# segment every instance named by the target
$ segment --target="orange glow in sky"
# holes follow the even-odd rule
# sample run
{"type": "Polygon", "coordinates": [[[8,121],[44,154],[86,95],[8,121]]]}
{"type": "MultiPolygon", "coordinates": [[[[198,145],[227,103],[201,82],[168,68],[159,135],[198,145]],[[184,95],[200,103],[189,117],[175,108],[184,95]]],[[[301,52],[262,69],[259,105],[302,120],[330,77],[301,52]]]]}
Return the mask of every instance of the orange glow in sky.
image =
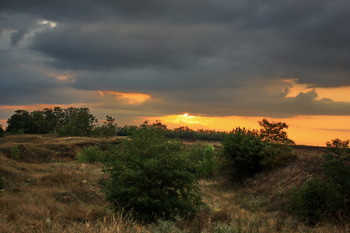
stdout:
{"type": "MultiPolygon", "coordinates": [[[[284,118],[266,118],[270,121],[285,122],[290,127],[287,130],[288,136],[298,144],[321,146],[325,146],[325,142],[335,138],[348,139],[350,138],[350,116],[296,116],[298,117],[284,118]]],[[[188,113],[178,115],[172,115],[160,117],[152,117],[147,119],[151,121],[159,120],[170,128],[176,128],[182,126],[187,126],[194,130],[201,129],[207,129],[223,131],[230,131],[234,128],[239,127],[245,127],[249,129],[259,129],[260,127],[257,121],[261,121],[265,117],[244,117],[238,116],[216,117],[209,117],[193,116],[188,113]]]]}
{"type": "Polygon", "coordinates": [[[151,97],[150,95],[142,93],[127,93],[123,92],[107,91],[98,91],[97,93],[101,96],[106,96],[110,95],[114,96],[118,99],[125,101],[128,104],[139,104],[144,102],[150,99],[151,97]]]}

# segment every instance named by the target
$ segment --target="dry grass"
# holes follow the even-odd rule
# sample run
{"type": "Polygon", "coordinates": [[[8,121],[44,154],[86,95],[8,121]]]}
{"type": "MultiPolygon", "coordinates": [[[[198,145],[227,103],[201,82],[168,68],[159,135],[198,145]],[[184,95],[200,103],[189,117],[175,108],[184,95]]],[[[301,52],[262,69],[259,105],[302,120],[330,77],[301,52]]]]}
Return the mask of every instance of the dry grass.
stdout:
{"type": "MultiPolygon", "coordinates": [[[[8,233],[21,232],[50,232],[55,233],[68,232],[72,233],[79,232],[104,232],[108,233],[117,232],[172,232],[171,230],[160,231],[160,224],[140,225],[127,218],[114,215],[110,210],[99,185],[100,179],[104,177],[99,164],[81,164],[76,161],[75,155],[82,147],[94,144],[112,143],[116,139],[66,138],[57,138],[53,136],[45,136],[28,135],[4,137],[0,142],[0,175],[5,177],[5,189],[0,192],[0,232],[8,233]],[[11,159],[8,150],[14,146],[21,148],[21,156],[18,160],[11,159]],[[39,155],[45,149],[50,159],[44,160],[39,155]]],[[[227,176],[223,176],[200,181],[203,199],[206,205],[193,220],[179,219],[175,224],[180,229],[190,232],[267,232],[330,232],[350,232],[350,226],[328,223],[324,223],[312,228],[304,225],[289,216],[286,209],[288,193],[292,188],[300,185],[307,179],[320,172],[321,150],[302,148],[296,148],[297,159],[285,167],[261,174],[238,185],[233,185],[227,176]]]]}
{"type": "Polygon", "coordinates": [[[0,153],[4,154],[6,157],[25,162],[34,163],[57,161],[71,161],[76,159],[76,155],[82,148],[94,145],[98,145],[102,147],[109,144],[117,143],[120,138],[121,137],[105,138],[71,137],[58,137],[54,135],[12,135],[0,139],[0,153]]]}

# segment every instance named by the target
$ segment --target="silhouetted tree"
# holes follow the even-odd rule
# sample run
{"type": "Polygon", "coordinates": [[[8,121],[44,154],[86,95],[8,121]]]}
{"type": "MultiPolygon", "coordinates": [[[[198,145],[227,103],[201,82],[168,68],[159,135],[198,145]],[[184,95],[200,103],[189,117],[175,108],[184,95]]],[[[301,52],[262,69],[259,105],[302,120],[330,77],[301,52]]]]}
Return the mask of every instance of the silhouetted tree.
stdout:
{"type": "MultiPolygon", "coordinates": [[[[45,108],[43,111],[43,115],[44,115],[47,132],[48,133],[55,133],[57,126],[58,128],[59,122],[59,117],[56,115],[55,110],[54,110],[50,108],[45,108]]],[[[60,107],[56,107],[54,109],[58,108],[60,107]]]]}
{"type": "Polygon", "coordinates": [[[95,126],[97,122],[97,120],[90,112],[88,108],[75,108],[71,107],[67,109],[64,109],[62,116],[64,116],[63,120],[64,124],[59,130],[58,128],[58,133],[62,135],[77,136],[90,136],[92,131],[95,126]]]}
{"type": "Polygon", "coordinates": [[[30,132],[32,133],[45,134],[49,132],[49,130],[47,126],[45,116],[43,111],[34,111],[30,113],[31,117],[31,125],[30,132]]]}
{"type": "Polygon", "coordinates": [[[270,122],[266,119],[261,120],[263,121],[259,121],[259,125],[261,126],[260,132],[260,136],[261,136],[263,140],[272,142],[276,143],[293,144],[295,142],[288,138],[287,133],[284,129],[288,129],[288,125],[286,123],[280,122],[270,122]]]}
{"type": "Polygon", "coordinates": [[[46,108],[42,111],[34,111],[30,113],[25,110],[18,110],[7,120],[8,126],[7,131],[10,133],[28,133],[35,134],[58,133],[62,135],[81,136],[90,136],[91,132],[95,126],[97,121],[95,117],[91,115],[88,108],[77,108],[71,107],[67,109],[63,109],[59,107],[55,107],[54,109],[46,108]]]}
{"type": "Polygon", "coordinates": [[[11,116],[7,121],[8,126],[7,128],[7,132],[14,133],[33,133],[32,130],[32,118],[29,112],[25,110],[16,110],[14,115],[11,116]]]}
{"type": "Polygon", "coordinates": [[[112,117],[107,115],[106,118],[105,122],[100,126],[95,127],[93,130],[93,135],[100,136],[110,137],[111,136],[116,136],[117,134],[117,124],[115,123],[115,119],[112,117]]]}

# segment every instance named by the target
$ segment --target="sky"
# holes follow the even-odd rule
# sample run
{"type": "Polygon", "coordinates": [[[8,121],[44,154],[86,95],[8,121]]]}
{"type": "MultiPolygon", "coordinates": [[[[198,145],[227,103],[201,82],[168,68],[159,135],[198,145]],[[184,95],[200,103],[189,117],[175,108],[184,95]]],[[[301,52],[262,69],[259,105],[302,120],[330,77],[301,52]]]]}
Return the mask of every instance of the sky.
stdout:
{"type": "Polygon", "coordinates": [[[350,1],[340,0],[181,0],[75,0],[9,0],[0,2],[0,124],[6,125],[6,121],[17,109],[40,110],[46,107],[61,106],[89,107],[92,113],[102,120],[107,114],[115,117],[119,125],[139,124],[146,120],[160,120],[171,128],[186,125],[194,129],[204,128],[229,131],[236,127],[258,128],[258,121],[265,117],[271,121],[283,121],[289,125],[288,134],[297,144],[322,145],[327,141],[337,137],[344,139],[350,138],[350,1]]]}

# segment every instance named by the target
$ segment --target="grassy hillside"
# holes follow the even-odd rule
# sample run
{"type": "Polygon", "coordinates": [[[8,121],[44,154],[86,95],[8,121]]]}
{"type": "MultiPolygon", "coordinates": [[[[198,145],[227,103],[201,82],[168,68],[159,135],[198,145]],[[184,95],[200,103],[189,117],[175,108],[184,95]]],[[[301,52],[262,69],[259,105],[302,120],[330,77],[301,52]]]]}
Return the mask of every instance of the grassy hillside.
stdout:
{"type": "Polygon", "coordinates": [[[288,194],[292,188],[299,186],[306,180],[316,174],[320,174],[320,165],[323,148],[301,147],[295,147],[294,152],[298,157],[288,165],[271,171],[259,174],[241,184],[232,184],[226,170],[222,169],[214,178],[200,180],[203,200],[206,204],[193,220],[179,219],[175,222],[160,222],[156,224],[142,225],[136,223],[129,218],[113,215],[101,189],[101,182],[105,175],[101,169],[101,164],[85,164],[77,161],[76,154],[83,148],[93,145],[97,145],[103,149],[109,144],[114,144],[118,142],[118,138],[107,139],[74,137],[61,138],[53,136],[23,135],[0,138],[0,177],[3,177],[4,188],[0,191],[0,232],[140,232],[277,232],[349,232],[350,228],[346,224],[326,222],[314,227],[306,226],[289,216],[287,209],[288,194]]]}

